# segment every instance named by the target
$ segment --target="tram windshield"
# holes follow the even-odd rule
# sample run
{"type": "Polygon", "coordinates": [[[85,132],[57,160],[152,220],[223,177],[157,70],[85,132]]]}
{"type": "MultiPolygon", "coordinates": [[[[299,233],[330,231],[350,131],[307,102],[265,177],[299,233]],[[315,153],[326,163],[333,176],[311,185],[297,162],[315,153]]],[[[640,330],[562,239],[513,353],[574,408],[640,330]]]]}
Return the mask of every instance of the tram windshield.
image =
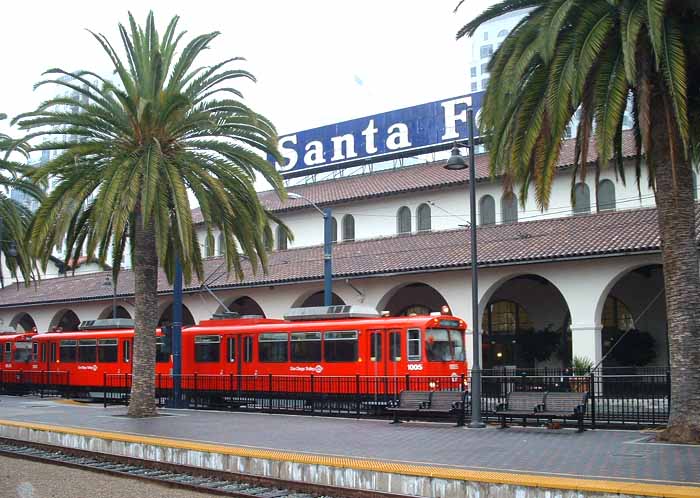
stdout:
{"type": "Polygon", "coordinates": [[[426,329],[426,353],[428,361],[465,361],[463,333],[459,330],[438,329],[426,329]]]}
{"type": "Polygon", "coordinates": [[[31,358],[32,347],[31,342],[15,342],[14,361],[17,362],[30,362],[31,358]]]}

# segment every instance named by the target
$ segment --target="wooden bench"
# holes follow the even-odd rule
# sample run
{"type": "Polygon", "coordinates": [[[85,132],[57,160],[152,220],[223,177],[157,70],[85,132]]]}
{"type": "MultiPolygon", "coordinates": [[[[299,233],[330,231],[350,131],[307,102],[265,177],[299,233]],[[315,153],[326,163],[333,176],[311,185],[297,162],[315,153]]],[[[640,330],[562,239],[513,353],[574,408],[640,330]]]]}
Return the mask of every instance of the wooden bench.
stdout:
{"type": "Polygon", "coordinates": [[[411,391],[405,390],[400,393],[398,403],[387,406],[387,410],[393,412],[394,417],[392,423],[400,423],[401,416],[408,418],[417,415],[420,409],[428,406],[430,402],[430,391],[411,391]]]}
{"type": "Polygon", "coordinates": [[[419,415],[457,415],[457,426],[464,426],[465,400],[466,391],[435,391],[430,394],[429,406],[419,409],[419,415]]]}
{"type": "Polygon", "coordinates": [[[537,412],[544,407],[544,399],[546,395],[544,392],[523,392],[513,391],[508,394],[506,403],[499,404],[496,408],[496,412],[501,420],[501,428],[507,427],[506,422],[506,417],[521,417],[525,426],[526,418],[532,418],[537,416],[537,412]]]}
{"type": "Polygon", "coordinates": [[[537,417],[541,418],[554,419],[573,419],[577,420],[578,432],[584,432],[584,419],[588,396],[587,392],[582,393],[576,392],[550,392],[546,394],[543,407],[537,411],[537,417]]]}

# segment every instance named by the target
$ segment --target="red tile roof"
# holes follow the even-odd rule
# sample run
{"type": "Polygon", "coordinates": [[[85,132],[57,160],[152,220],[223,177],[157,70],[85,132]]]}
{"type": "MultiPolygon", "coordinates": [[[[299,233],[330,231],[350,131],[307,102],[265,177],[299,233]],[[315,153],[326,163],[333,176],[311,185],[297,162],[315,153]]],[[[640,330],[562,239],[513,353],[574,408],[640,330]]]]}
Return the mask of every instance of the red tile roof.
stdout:
{"type": "MultiPolygon", "coordinates": [[[[300,194],[320,206],[401,194],[411,192],[463,185],[468,183],[468,170],[450,171],[444,169],[445,160],[375,172],[370,174],[357,175],[289,187],[288,191],[300,194]]],[[[288,199],[285,203],[281,202],[274,191],[259,192],[259,197],[265,207],[275,212],[280,212],[308,208],[308,203],[302,199],[288,199]]],[[[572,165],[574,160],[575,140],[563,141],[558,168],[564,168],[572,165]]],[[[476,155],[476,175],[478,182],[490,179],[489,161],[488,154],[476,155]]],[[[623,135],[623,157],[632,157],[635,153],[633,135],[626,131],[623,135]]],[[[194,222],[199,224],[203,221],[200,208],[192,210],[194,222]]],[[[588,157],[593,156],[595,150],[593,142],[588,157]]]]}
{"type": "MultiPolygon", "coordinates": [[[[540,220],[478,228],[479,264],[483,266],[506,265],[562,259],[659,251],[659,239],[655,209],[639,209],[563,218],[540,220]]],[[[333,271],[335,279],[381,274],[398,274],[410,271],[429,271],[444,269],[468,268],[470,264],[470,234],[468,228],[336,244],[333,251],[333,271]]],[[[247,287],[322,279],[323,271],[322,247],[314,246],[275,252],[270,255],[267,273],[259,271],[254,276],[248,263],[244,264],[245,278],[241,281],[225,273],[221,258],[205,259],[205,271],[213,288],[247,287]]],[[[0,308],[111,298],[112,290],[105,282],[106,272],[43,280],[30,288],[9,286],[0,291],[0,308]]],[[[119,281],[118,294],[122,296],[133,296],[133,271],[122,271],[119,281]]],[[[169,294],[172,289],[161,272],[158,285],[161,293],[169,294]]],[[[186,288],[195,292],[199,287],[199,282],[195,282],[186,288]]]]}

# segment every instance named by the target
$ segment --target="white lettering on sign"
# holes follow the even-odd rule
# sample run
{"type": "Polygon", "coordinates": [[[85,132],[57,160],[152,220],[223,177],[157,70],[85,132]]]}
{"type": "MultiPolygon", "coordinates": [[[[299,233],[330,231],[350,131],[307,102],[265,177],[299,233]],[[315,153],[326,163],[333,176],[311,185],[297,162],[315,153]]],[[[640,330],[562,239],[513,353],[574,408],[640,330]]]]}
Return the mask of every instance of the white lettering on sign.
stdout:
{"type": "Polygon", "coordinates": [[[408,370],[416,371],[420,371],[423,370],[423,364],[408,364],[408,370]]]}
{"type": "Polygon", "coordinates": [[[467,122],[467,114],[466,107],[470,107],[472,104],[472,100],[471,96],[464,97],[447,101],[441,103],[444,113],[445,132],[441,140],[451,140],[460,138],[456,125],[458,121],[465,123],[467,122]],[[459,105],[465,105],[461,112],[456,113],[457,107],[459,105]]]}
{"type": "Polygon", "coordinates": [[[378,149],[375,144],[375,136],[378,130],[374,125],[374,121],[375,120],[371,119],[366,129],[361,134],[365,137],[365,143],[366,145],[365,150],[367,154],[372,154],[377,153],[378,149]]]}
{"type": "Polygon", "coordinates": [[[307,372],[321,374],[325,368],[321,365],[317,365],[315,366],[291,366],[290,365],[289,370],[293,372],[307,372]]]}
{"type": "Polygon", "coordinates": [[[286,171],[290,170],[297,164],[298,158],[298,154],[294,149],[284,147],[288,143],[296,145],[297,143],[297,139],[296,135],[292,135],[285,137],[281,138],[279,142],[279,150],[281,155],[288,161],[286,165],[281,164],[277,166],[280,171],[286,171]]]}
{"type": "Polygon", "coordinates": [[[333,145],[333,155],[331,160],[334,161],[353,158],[357,157],[357,153],[355,152],[354,137],[352,134],[346,134],[344,135],[330,138],[333,145]],[[345,147],[345,151],[343,154],[343,145],[345,147]]]}
{"type": "Polygon", "coordinates": [[[403,123],[396,123],[388,128],[389,137],[388,135],[386,142],[387,149],[391,150],[395,150],[411,146],[411,143],[409,139],[408,126],[403,123]]]}
{"type": "Polygon", "coordinates": [[[78,370],[89,370],[95,372],[98,370],[98,366],[96,365],[80,365],[76,368],[78,368],[78,370]]]}
{"type": "Polygon", "coordinates": [[[318,141],[312,141],[307,144],[305,148],[304,163],[308,165],[316,165],[324,163],[326,161],[323,157],[323,146],[322,142],[318,141]]]}

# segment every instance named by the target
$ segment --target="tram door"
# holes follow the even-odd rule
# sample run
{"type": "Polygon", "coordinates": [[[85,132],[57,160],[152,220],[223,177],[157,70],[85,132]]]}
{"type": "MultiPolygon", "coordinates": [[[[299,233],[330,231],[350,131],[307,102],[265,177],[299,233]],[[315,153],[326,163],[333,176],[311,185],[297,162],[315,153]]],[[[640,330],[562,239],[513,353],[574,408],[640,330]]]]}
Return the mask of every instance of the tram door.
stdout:
{"type": "Polygon", "coordinates": [[[369,353],[369,370],[368,374],[376,378],[376,390],[382,394],[393,394],[396,387],[399,383],[397,378],[399,374],[399,365],[402,359],[401,350],[401,330],[397,329],[374,329],[368,331],[367,335],[369,342],[368,349],[369,353]]]}

